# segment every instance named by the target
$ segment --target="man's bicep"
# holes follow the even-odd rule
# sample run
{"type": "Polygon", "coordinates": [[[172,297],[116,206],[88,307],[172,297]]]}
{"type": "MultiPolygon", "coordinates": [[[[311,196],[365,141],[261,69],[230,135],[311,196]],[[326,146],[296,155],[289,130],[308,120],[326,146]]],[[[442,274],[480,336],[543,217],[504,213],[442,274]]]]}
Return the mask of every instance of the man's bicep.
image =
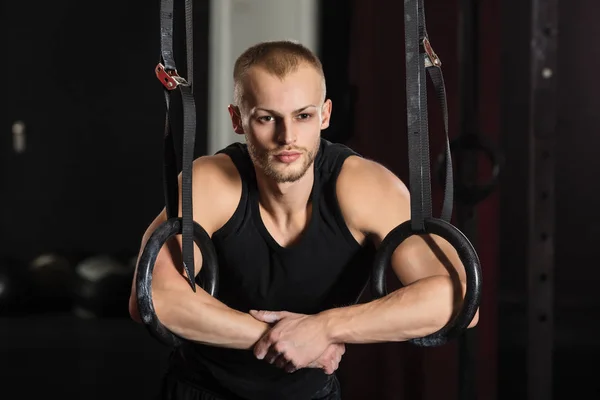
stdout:
{"type": "MultiPolygon", "coordinates": [[[[356,231],[363,232],[378,249],[383,241],[397,226],[410,220],[410,193],[404,183],[388,169],[378,163],[364,159],[352,158],[345,163],[338,181],[337,195],[347,223],[356,231]]],[[[439,275],[464,277],[464,271],[453,248],[444,240],[439,237],[424,235],[415,235],[408,238],[395,249],[391,261],[394,272],[404,286],[424,278],[439,275]]]]}
{"type": "MultiPolygon", "coordinates": [[[[236,198],[237,193],[232,194],[229,183],[231,179],[228,175],[235,175],[234,167],[227,156],[221,155],[217,156],[203,156],[194,160],[193,172],[192,199],[193,221],[201,226],[211,238],[214,232],[219,229],[230,216],[237,205],[236,198]]],[[[175,268],[181,277],[187,277],[183,268],[182,249],[182,235],[178,234],[171,239],[167,244],[168,249],[164,249],[162,256],[165,264],[175,268]]],[[[202,267],[202,252],[194,241],[194,276],[198,275],[202,267]]],[[[178,176],[179,195],[178,212],[180,218],[183,214],[183,200],[182,172],[178,176]]]]}
{"type": "MultiPolygon", "coordinates": [[[[236,168],[228,156],[223,155],[198,157],[193,164],[192,206],[194,222],[200,225],[210,237],[217,230],[232,216],[239,202],[241,195],[241,182],[236,168]]],[[[174,269],[181,278],[186,278],[182,260],[182,235],[178,234],[168,241],[159,254],[155,271],[156,274],[165,274],[165,281],[174,277],[173,273],[174,269]]],[[[194,242],[194,277],[201,271],[203,258],[199,246],[194,242]]],[[[180,218],[182,215],[182,173],[178,175],[179,195],[179,201],[178,208],[180,218]]],[[[183,283],[188,286],[187,279],[183,283]]]]}
{"type": "MultiPolygon", "coordinates": [[[[166,242],[158,251],[153,267],[152,276],[152,282],[153,288],[164,287],[162,288],[184,287],[187,283],[181,262],[181,240],[177,237],[173,237],[166,242]]],[[[129,313],[134,320],[140,322],[139,312],[137,306],[137,295],[136,286],[137,272],[140,267],[140,258],[147,246],[153,234],[166,220],[166,213],[164,209],[152,222],[146,230],[141,240],[138,258],[133,276],[129,301],[129,313]]],[[[202,255],[195,246],[195,266],[197,266],[195,273],[197,274],[202,263],[202,255]]]]}
{"type": "MultiPolygon", "coordinates": [[[[162,245],[158,252],[154,263],[153,276],[153,284],[155,287],[165,285],[169,286],[173,283],[177,285],[187,284],[187,280],[185,280],[185,273],[182,265],[182,244],[181,235],[175,235],[162,245]]],[[[165,210],[163,210],[148,227],[142,239],[138,257],[138,264],[136,267],[136,275],[139,267],[139,259],[155,231],[167,220],[165,210]]],[[[199,273],[202,265],[202,255],[198,247],[194,243],[194,271],[195,277],[199,273]]],[[[135,294],[135,275],[132,284],[132,294],[135,294]]]]}
{"type": "MultiPolygon", "coordinates": [[[[464,271],[456,252],[447,241],[438,236],[432,235],[413,235],[405,239],[395,250],[392,256],[391,263],[394,272],[404,286],[425,278],[438,275],[457,277],[464,280],[464,271]]],[[[397,177],[385,168],[375,166],[372,173],[373,178],[368,180],[372,201],[368,203],[370,208],[369,217],[362,220],[368,225],[369,234],[377,248],[396,226],[410,222],[410,194],[404,183],[397,177]]]]}
{"type": "Polygon", "coordinates": [[[459,279],[464,280],[464,269],[455,250],[447,241],[440,237],[435,235],[413,235],[408,238],[401,244],[397,248],[393,254],[391,262],[394,272],[403,285],[407,285],[422,279],[433,276],[450,276],[455,280],[459,279]]]}

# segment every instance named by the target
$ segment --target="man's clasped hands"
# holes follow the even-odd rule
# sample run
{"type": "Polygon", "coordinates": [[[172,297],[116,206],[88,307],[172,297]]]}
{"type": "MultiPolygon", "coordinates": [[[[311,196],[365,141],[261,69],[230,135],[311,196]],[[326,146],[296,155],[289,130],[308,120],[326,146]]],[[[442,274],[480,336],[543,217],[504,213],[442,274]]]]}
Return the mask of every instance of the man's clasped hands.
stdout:
{"type": "Polygon", "coordinates": [[[250,314],[256,319],[272,325],[272,326],[254,346],[253,352],[256,357],[279,367],[290,373],[303,368],[322,368],[326,374],[332,374],[337,370],[342,356],[345,352],[345,345],[341,343],[333,343],[327,329],[327,320],[321,315],[309,315],[293,313],[285,311],[264,311],[250,310],[250,314]]]}

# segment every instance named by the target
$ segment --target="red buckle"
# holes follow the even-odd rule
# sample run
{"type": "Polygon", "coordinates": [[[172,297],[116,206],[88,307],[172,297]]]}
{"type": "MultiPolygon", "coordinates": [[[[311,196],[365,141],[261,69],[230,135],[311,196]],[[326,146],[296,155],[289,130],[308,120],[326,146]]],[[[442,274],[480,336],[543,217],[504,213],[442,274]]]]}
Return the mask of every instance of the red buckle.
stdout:
{"type": "Polygon", "coordinates": [[[441,67],[442,64],[440,59],[433,50],[428,38],[424,38],[423,41],[423,46],[426,53],[432,65],[437,67],[441,67]]]}
{"type": "Polygon", "coordinates": [[[160,62],[155,69],[156,76],[165,87],[166,89],[170,90],[174,90],[178,86],[182,84],[187,84],[186,80],[178,75],[176,70],[171,71],[167,71],[163,65],[160,62]]]}

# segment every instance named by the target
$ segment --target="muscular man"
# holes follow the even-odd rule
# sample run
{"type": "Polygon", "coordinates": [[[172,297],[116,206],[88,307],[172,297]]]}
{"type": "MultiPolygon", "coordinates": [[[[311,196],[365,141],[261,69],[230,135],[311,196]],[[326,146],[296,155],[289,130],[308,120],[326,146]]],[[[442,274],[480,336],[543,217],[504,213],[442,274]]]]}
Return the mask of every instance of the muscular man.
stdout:
{"type": "MultiPolygon", "coordinates": [[[[391,230],[411,217],[408,189],[393,173],[374,161],[363,158],[345,146],[321,139],[321,130],[328,128],[333,103],[325,97],[325,79],[319,59],[301,44],[283,41],[262,43],[249,48],[237,59],[234,70],[234,103],[228,107],[234,131],[245,137],[245,144],[234,143],[215,154],[198,158],[193,167],[193,217],[211,236],[219,257],[219,299],[201,290],[191,291],[181,267],[181,240],[176,238],[162,249],[156,262],[153,280],[153,298],[157,316],[168,329],[190,342],[173,351],[161,395],[165,399],[231,399],[280,400],[339,399],[341,395],[335,374],[346,343],[369,343],[402,341],[431,334],[444,326],[461,306],[465,285],[465,271],[454,249],[440,237],[412,236],[396,249],[391,266],[404,287],[380,299],[362,304],[355,303],[370,274],[373,252],[391,230]]],[[[166,218],[164,209],[150,225],[142,241],[142,249],[150,235],[166,218]]],[[[129,305],[132,318],[139,321],[134,284],[129,305]]],[[[196,274],[201,270],[202,256],[196,247],[196,274]]],[[[477,315],[470,326],[477,324],[477,315]]]]}

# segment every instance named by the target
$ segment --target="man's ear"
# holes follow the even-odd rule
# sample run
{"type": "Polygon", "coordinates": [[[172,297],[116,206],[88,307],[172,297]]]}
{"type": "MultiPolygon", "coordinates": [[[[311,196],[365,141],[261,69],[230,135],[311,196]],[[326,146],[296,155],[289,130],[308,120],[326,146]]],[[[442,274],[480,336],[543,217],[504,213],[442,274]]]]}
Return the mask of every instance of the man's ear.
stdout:
{"type": "Polygon", "coordinates": [[[322,107],[321,114],[321,130],[325,129],[329,127],[332,110],[332,103],[330,99],[327,99],[324,103],[322,107]]]}
{"type": "Polygon", "coordinates": [[[231,104],[228,106],[228,110],[231,118],[232,124],[233,129],[235,133],[243,135],[244,131],[242,125],[241,113],[238,107],[231,104]]]}

